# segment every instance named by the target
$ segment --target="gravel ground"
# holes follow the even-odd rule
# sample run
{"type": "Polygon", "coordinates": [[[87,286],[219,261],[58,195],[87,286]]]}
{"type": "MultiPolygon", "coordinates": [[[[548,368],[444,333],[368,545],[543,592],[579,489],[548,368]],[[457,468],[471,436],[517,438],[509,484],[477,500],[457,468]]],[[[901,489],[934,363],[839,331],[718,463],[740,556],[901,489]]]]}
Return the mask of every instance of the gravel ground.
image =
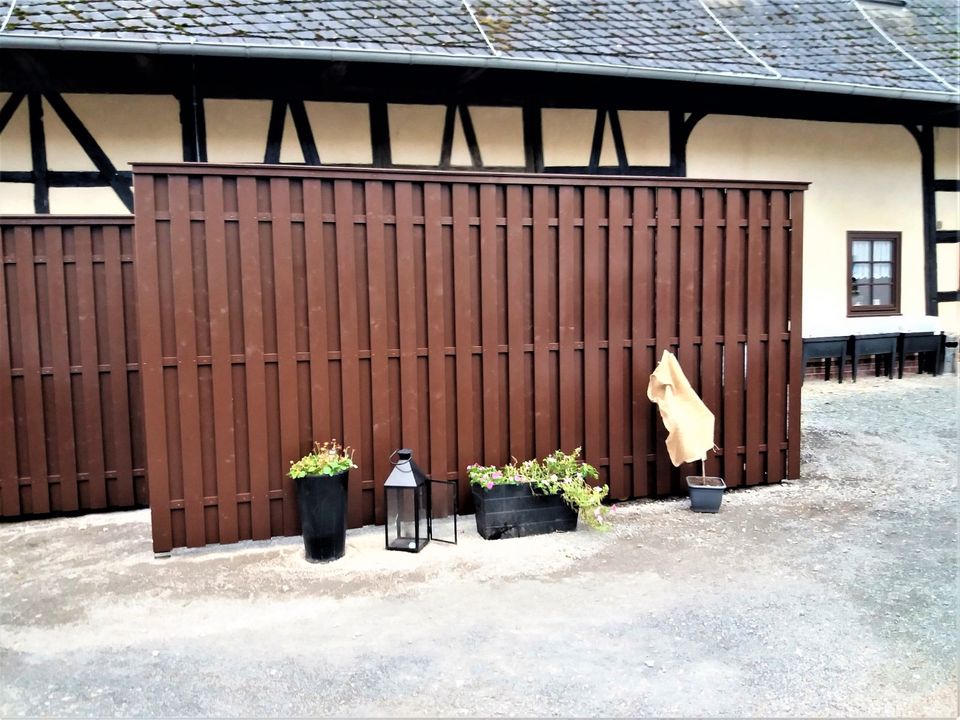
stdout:
{"type": "Polygon", "coordinates": [[[2,525],[0,539],[0,715],[5,716],[629,716],[958,716],[958,389],[956,377],[913,376],[901,381],[863,379],[855,385],[809,381],[804,391],[802,480],[782,485],[727,493],[720,515],[691,514],[686,499],[620,505],[613,533],[576,533],[486,542],[473,532],[471,516],[461,519],[460,546],[429,545],[420,555],[383,552],[380,528],[350,531],[345,559],[321,566],[304,563],[299,537],[178,552],[165,561],[152,558],[147,511],[2,525]]]}

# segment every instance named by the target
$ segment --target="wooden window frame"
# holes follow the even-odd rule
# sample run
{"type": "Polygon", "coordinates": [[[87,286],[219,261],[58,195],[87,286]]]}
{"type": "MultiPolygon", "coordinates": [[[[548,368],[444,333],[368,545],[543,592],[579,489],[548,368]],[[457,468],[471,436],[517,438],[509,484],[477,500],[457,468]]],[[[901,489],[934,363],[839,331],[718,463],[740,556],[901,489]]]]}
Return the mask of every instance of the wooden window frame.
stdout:
{"type": "Polygon", "coordinates": [[[846,281],[847,317],[882,316],[895,316],[901,314],[901,264],[902,234],[898,231],[847,231],[847,264],[846,281]],[[852,290],[853,265],[852,248],[854,241],[871,241],[883,240],[893,242],[891,295],[893,303],[885,305],[854,305],[852,290]]]}

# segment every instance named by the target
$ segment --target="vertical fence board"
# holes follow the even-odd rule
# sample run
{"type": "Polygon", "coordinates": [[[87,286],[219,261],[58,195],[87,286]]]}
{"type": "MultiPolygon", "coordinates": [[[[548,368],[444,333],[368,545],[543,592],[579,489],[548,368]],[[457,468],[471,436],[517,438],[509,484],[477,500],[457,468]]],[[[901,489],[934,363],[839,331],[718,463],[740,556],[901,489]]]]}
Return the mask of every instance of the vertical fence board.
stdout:
{"type": "Polygon", "coordinates": [[[22,226],[15,230],[15,240],[18,257],[17,271],[18,305],[20,316],[20,344],[23,360],[23,372],[25,391],[25,405],[32,410],[26,414],[27,443],[30,473],[33,480],[30,486],[31,508],[33,513],[47,513],[50,509],[47,465],[45,448],[46,426],[40,371],[41,365],[39,335],[40,319],[37,304],[36,270],[33,228],[22,226]]]}
{"type": "Polygon", "coordinates": [[[788,426],[788,463],[787,474],[790,479],[797,479],[800,475],[800,453],[801,435],[800,428],[801,406],[801,389],[803,376],[802,327],[802,290],[803,256],[802,249],[804,197],[803,192],[795,191],[790,193],[790,247],[787,255],[790,264],[788,293],[789,303],[789,361],[787,422],[788,426]]]}
{"type": "MultiPolygon", "coordinates": [[[[722,386],[719,357],[719,326],[722,301],[720,283],[723,259],[723,248],[720,226],[722,218],[722,196],[720,190],[706,189],[703,196],[702,300],[701,388],[703,401],[714,415],[716,422],[714,443],[722,443],[722,426],[723,418],[721,410],[722,386]]],[[[716,476],[720,475],[720,459],[713,453],[708,453],[706,468],[707,475],[716,476]]]]}
{"type": "Polygon", "coordinates": [[[19,478],[16,453],[16,428],[11,375],[12,368],[10,328],[10,310],[7,297],[6,258],[8,254],[16,260],[18,256],[12,241],[14,231],[7,232],[0,226],[0,517],[14,517],[20,515],[22,510],[20,501],[19,478]]]}
{"type": "Polygon", "coordinates": [[[383,184],[379,182],[365,183],[367,247],[368,254],[371,362],[371,393],[373,420],[373,462],[375,519],[379,524],[385,521],[382,486],[389,472],[391,427],[390,404],[390,391],[387,358],[388,351],[386,282],[387,278],[383,217],[383,184]]]}
{"type": "Polygon", "coordinates": [[[569,453],[577,446],[577,415],[580,411],[576,396],[577,380],[576,354],[575,347],[579,322],[576,316],[575,295],[578,291],[574,280],[576,267],[574,222],[576,213],[573,187],[560,187],[558,198],[558,259],[559,295],[558,299],[559,317],[559,381],[560,443],[563,450],[569,453]]]}
{"type": "Polygon", "coordinates": [[[440,184],[427,183],[424,190],[424,205],[426,273],[428,365],[430,448],[430,476],[436,480],[445,480],[447,471],[447,431],[445,362],[444,286],[443,247],[440,222],[440,184]]]}
{"type": "Polygon", "coordinates": [[[589,186],[584,193],[583,226],[584,230],[583,259],[583,319],[584,453],[586,461],[599,467],[601,463],[600,395],[600,342],[602,331],[601,309],[603,250],[600,240],[601,200],[601,189],[589,186]]]}
{"type": "MultiPolygon", "coordinates": [[[[60,478],[60,511],[72,511],[80,509],[76,460],[76,447],[69,346],[69,333],[63,251],[63,234],[61,226],[46,227],[47,281],[50,317],[51,355],[54,389],[54,400],[57,449],[57,462],[60,478]]],[[[129,504],[133,505],[132,461],[128,456],[131,500],[129,504]]],[[[124,347],[125,335],[118,337],[114,331],[110,339],[111,344],[118,342],[124,347]]],[[[124,305],[122,294],[113,300],[122,313],[124,305]]],[[[129,426],[130,420],[128,415],[117,420],[129,426]]],[[[121,472],[125,469],[118,464],[117,471],[121,472]]],[[[0,319],[4,312],[0,307],[0,319]]]]}
{"type": "Polygon", "coordinates": [[[765,280],[763,215],[764,205],[763,191],[751,190],[748,197],[747,266],[746,282],[747,304],[746,402],[745,479],[748,486],[764,482],[763,458],[760,452],[760,446],[764,439],[764,399],[766,392],[766,358],[761,337],[765,330],[764,285],[765,280]]]}
{"type": "MultiPolygon", "coordinates": [[[[471,267],[475,260],[471,257],[469,217],[469,185],[458,183],[453,186],[452,201],[454,284],[456,291],[453,299],[455,318],[455,337],[457,464],[458,470],[479,460],[474,450],[475,430],[475,414],[479,409],[475,396],[473,372],[473,345],[471,331],[474,316],[473,295],[471,291],[473,273],[471,267]]],[[[468,487],[462,482],[460,488],[461,500],[465,500],[468,487]]]]}
{"type": "Polygon", "coordinates": [[[303,184],[305,252],[310,362],[310,393],[312,436],[314,440],[322,441],[330,437],[329,372],[327,316],[328,311],[325,288],[327,280],[326,262],[323,250],[323,233],[321,212],[322,190],[320,179],[306,179],[303,184]]]}
{"type": "Polygon", "coordinates": [[[625,234],[626,213],[624,189],[612,187],[609,192],[608,259],[607,301],[608,305],[608,347],[607,354],[608,374],[608,392],[609,476],[610,498],[623,499],[630,497],[624,466],[625,411],[624,359],[626,334],[626,321],[625,313],[629,302],[627,290],[629,263],[625,234]]]}
{"type": "Polygon", "coordinates": [[[232,358],[230,344],[230,315],[232,310],[229,296],[227,254],[223,213],[223,183],[220,177],[205,177],[203,182],[204,230],[205,237],[210,327],[214,433],[214,444],[216,452],[218,538],[221,543],[237,542],[239,538],[237,502],[236,449],[232,379],[232,358]]]}
{"type": "Polygon", "coordinates": [[[248,177],[238,178],[238,212],[243,305],[244,349],[244,370],[246,389],[247,444],[250,475],[250,498],[253,539],[267,539],[272,535],[270,523],[267,432],[266,421],[266,377],[264,361],[264,343],[262,287],[260,261],[259,221],[257,214],[256,179],[248,177]]]}
{"type": "Polygon", "coordinates": [[[524,270],[523,223],[522,188],[514,184],[506,189],[507,299],[508,375],[509,418],[508,422],[510,443],[509,448],[511,457],[522,459],[530,457],[531,451],[526,442],[528,419],[527,415],[524,364],[524,317],[526,310],[526,280],[524,270]]]}
{"type": "Polygon", "coordinates": [[[723,446],[724,454],[723,469],[725,481],[729,486],[736,487],[743,483],[743,460],[738,449],[743,442],[744,376],[743,348],[740,338],[744,330],[743,324],[745,279],[741,273],[743,246],[743,231],[740,224],[743,217],[743,195],[738,189],[726,194],[726,220],[724,236],[725,268],[724,307],[723,388],[724,392],[723,407],[723,446]]]}
{"type": "Polygon", "coordinates": [[[397,267],[398,307],[400,322],[399,333],[400,377],[402,432],[402,445],[416,452],[419,446],[419,414],[417,388],[419,383],[417,375],[416,300],[413,269],[417,261],[413,240],[412,187],[410,183],[397,183],[395,190],[396,200],[397,267]]]}
{"type": "MultiPolygon", "coordinates": [[[[656,193],[657,219],[655,234],[655,332],[656,336],[655,362],[659,362],[664,350],[672,350],[677,329],[676,300],[678,282],[677,253],[674,237],[673,221],[677,212],[676,192],[671,188],[659,188],[656,193]]],[[[673,473],[668,455],[663,450],[667,434],[662,422],[656,422],[656,494],[667,495],[671,490],[673,473]]]]}
{"type": "Polygon", "coordinates": [[[631,294],[632,300],[632,346],[631,350],[632,396],[631,400],[633,435],[632,441],[633,469],[633,497],[643,497],[655,493],[656,489],[649,486],[648,465],[651,408],[646,396],[647,382],[652,369],[650,361],[651,351],[648,344],[653,338],[654,329],[651,324],[652,313],[648,309],[654,305],[653,258],[653,238],[650,222],[654,217],[652,191],[647,188],[637,188],[633,190],[631,294]]]}
{"type": "Polygon", "coordinates": [[[91,508],[100,509],[108,506],[103,447],[103,430],[99,370],[99,358],[97,338],[97,310],[95,297],[91,231],[89,227],[78,227],[75,232],[75,261],[77,282],[82,388],[82,420],[79,424],[85,427],[83,448],[85,457],[91,508]]]}
{"type": "Polygon", "coordinates": [[[788,285],[786,258],[787,241],[785,224],[786,216],[786,199],[783,192],[773,191],[770,200],[770,216],[768,278],[768,311],[769,315],[767,353],[768,380],[767,385],[766,452],[767,482],[778,483],[784,478],[785,467],[783,451],[780,446],[786,439],[785,430],[787,379],[789,364],[787,345],[782,336],[786,331],[786,299],[782,292],[788,285]]]}
{"type": "Polygon", "coordinates": [[[280,465],[282,474],[282,531],[285,536],[297,534],[299,526],[295,482],[287,474],[287,462],[297,460],[302,454],[299,436],[299,399],[297,373],[293,250],[290,222],[290,180],[276,178],[271,180],[272,235],[274,246],[274,284],[276,304],[277,354],[280,409],[280,444],[283,461],[280,465]]]}
{"type": "MultiPolygon", "coordinates": [[[[360,376],[359,367],[356,253],[354,243],[353,189],[351,182],[338,180],[334,185],[334,198],[336,219],[335,232],[336,237],[340,336],[342,406],[343,410],[343,442],[359,451],[362,449],[361,436],[360,376]]],[[[359,483],[354,482],[349,484],[348,499],[348,519],[352,526],[362,525],[362,489],[359,483]]],[[[362,453],[357,458],[358,464],[364,461],[362,453]]]]}
{"type": "Polygon", "coordinates": [[[176,341],[177,378],[181,459],[184,488],[184,509],[187,547],[198,547],[206,545],[204,519],[200,409],[197,357],[195,290],[193,279],[193,257],[191,243],[190,211],[187,177],[172,177],[170,181],[170,234],[176,341]]]}
{"type": "Polygon", "coordinates": [[[485,185],[480,187],[480,243],[482,322],[483,428],[485,464],[498,464],[504,461],[499,439],[502,420],[500,416],[498,326],[497,306],[500,281],[497,269],[496,224],[496,187],[491,185],[485,185]]]}
{"type": "Polygon", "coordinates": [[[120,227],[115,226],[103,227],[107,321],[110,366],[111,408],[113,427],[114,470],[116,474],[116,505],[129,507],[135,504],[132,470],[132,448],[127,365],[126,342],[122,280],[120,227]]]}
{"type": "Polygon", "coordinates": [[[551,446],[553,440],[551,428],[551,395],[553,391],[550,381],[548,339],[550,335],[549,320],[552,291],[546,258],[550,257],[549,212],[549,187],[534,187],[532,197],[532,207],[533,305],[533,359],[535,384],[533,398],[535,453],[540,458],[557,448],[551,446]]]}

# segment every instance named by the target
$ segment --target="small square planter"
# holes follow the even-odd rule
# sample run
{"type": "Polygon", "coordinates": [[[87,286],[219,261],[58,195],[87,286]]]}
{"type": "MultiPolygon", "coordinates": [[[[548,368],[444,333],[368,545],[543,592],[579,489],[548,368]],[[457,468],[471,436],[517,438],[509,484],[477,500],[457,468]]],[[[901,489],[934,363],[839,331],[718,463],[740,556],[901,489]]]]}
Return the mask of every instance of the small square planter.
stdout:
{"type": "Polygon", "coordinates": [[[563,499],[561,495],[547,495],[535,493],[532,486],[526,483],[514,485],[497,485],[490,489],[473,485],[472,490],[476,513],[477,532],[485,539],[515,538],[554,532],[563,532],[576,530],[578,515],[563,499]]]}
{"type": "Polygon", "coordinates": [[[720,508],[726,486],[723,479],[715,477],[689,476],[686,478],[691,504],[691,510],[698,512],[717,513],[720,508]]]}

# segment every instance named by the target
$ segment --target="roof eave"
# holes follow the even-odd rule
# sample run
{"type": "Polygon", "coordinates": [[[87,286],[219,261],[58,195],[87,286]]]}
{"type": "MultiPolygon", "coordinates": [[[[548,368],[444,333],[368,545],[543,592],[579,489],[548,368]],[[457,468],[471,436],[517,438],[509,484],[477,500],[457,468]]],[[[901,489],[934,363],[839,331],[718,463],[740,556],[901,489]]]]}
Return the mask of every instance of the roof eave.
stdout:
{"type": "Polygon", "coordinates": [[[315,60],[472,67],[508,70],[603,75],[608,76],[760,87],[774,89],[801,90],[941,103],[960,103],[960,92],[937,91],[779,77],[769,75],[624,66],[587,62],[546,60],[485,54],[448,54],[408,51],[389,51],[362,49],[322,48],[311,46],[277,46],[266,44],[236,44],[199,41],[181,42],[129,39],[117,39],[6,35],[0,37],[0,49],[49,50],[108,52],[120,52],[286,59],[311,59],[315,60]]]}

